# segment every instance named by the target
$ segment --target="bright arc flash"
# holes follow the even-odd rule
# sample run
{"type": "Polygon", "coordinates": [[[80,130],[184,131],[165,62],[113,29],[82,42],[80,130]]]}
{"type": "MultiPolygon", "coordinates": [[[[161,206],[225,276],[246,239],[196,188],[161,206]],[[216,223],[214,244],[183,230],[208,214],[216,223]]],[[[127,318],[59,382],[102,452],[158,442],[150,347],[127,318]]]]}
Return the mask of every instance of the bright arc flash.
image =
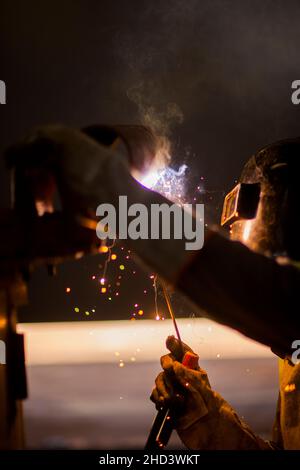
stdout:
{"type": "Polygon", "coordinates": [[[187,166],[182,164],[177,171],[172,168],[168,167],[164,169],[156,169],[149,172],[142,178],[139,180],[141,184],[149,189],[152,189],[163,195],[174,202],[179,203],[184,203],[185,185],[185,173],[187,166]]]}
{"type": "Polygon", "coordinates": [[[142,181],[140,181],[142,185],[149,189],[152,189],[157,183],[161,176],[161,172],[160,174],[158,170],[155,170],[151,171],[140,180],[142,181]]]}

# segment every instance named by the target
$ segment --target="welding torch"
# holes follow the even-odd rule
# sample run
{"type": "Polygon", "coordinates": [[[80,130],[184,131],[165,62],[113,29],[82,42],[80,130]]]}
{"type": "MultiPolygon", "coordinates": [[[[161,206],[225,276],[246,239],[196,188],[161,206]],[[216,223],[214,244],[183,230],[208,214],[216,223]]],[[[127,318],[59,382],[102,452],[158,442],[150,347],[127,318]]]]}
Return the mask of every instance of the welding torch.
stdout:
{"type": "MultiPolygon", "coordinates": [[[[144,449],[149,451],[157,449],[156,450],[164,448],[168,443],[174,428],[174,419],[176,418],[175,413],[169,406],[161,406],[154,420],[144,449]]],[[[185,354],[180,334],[173,309],[168,291],[164,282],[160,281],[163,291],[164,296],[171,319],[172,319],[181,352],[181,363],[186,367],[193,369],[197,367],[198,363],[198,356],[188,350],[185,354]]]]}

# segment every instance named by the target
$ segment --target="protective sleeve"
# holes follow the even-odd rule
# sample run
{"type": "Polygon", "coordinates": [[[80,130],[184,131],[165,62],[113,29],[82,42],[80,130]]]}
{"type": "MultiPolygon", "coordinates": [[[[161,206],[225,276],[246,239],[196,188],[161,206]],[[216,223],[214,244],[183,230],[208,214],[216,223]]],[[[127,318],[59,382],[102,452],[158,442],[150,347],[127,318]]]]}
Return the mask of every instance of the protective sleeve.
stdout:
{"type": "Polygon", "coordinates": [[[292,353],[291,346],[300,328],[300,317],[298,313],[300,304],[299,294],[300,280],[300,270],[292,265],[280,265],[274,260],[253,252],[241,243],[231,241],[216,233],[208,238],[203,248],[181,272],[178,278],[177,285],[196,305],[205,311],[205,315],[221,323],[237,330],[255,340],[271,347],[274,352],[283,357],[292,353]]]}
{"type": "Polygon", "coordinates": [[[244,421],[240,419],[236,412],[232,408],[225,400],[219,397],[220,404],[218,411],[196,421],[186,429],[176,429],[182,441],[189,449],[198,450],[279,450],[282,448],[272,441],[266,441],[256,435],[244,421]]]}

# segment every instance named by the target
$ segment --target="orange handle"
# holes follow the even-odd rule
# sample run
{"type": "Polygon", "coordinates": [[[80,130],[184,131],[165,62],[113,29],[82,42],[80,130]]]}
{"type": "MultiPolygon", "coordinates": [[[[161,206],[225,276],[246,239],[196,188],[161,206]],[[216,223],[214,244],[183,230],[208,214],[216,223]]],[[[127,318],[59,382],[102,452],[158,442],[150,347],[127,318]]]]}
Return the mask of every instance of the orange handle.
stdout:
{"type": "Polygon", "coordinates": [[[198,355],[192,352],[188,351],[184,354],[184,356],[182,362],[183,365],[188,368],[193,369],[197,369],[199,365],[198,363],[199,357],[198,355]]]}

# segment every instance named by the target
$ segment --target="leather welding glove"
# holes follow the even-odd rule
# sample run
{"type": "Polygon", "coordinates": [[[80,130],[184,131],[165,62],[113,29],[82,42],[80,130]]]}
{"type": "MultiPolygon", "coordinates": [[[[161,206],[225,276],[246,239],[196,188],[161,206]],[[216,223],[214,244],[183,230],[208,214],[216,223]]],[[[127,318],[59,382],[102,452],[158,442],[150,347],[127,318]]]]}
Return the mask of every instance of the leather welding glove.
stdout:
{"type": "MultiPolygon", "coordinates": [[[[170,206],[174,204],[159,194],[144,187],[133,178],[131,170],[142,172],[148,169],[152,161],[162,157],[164,144],[150,131],[146,130],[137,133],[133,131],[134,126],[122,126],[106,132],[102,126],[92,126],[82,130],[78,130],[59,125],[49,125],[34,130],[22,141],[7,151],[7,162],[18,172],[22,171],[31,177],[28,190],[37,191],[39,199],[47,199],[44,205],[49,206],[53,188],[56,184],[61,201],[62,208],[66,215],[75,218],[81,223],[91,227],[95,233],[96,210],[99,205],[105,203],[113,205],[118,215],[119,203],[119,196],[127,196],[127,208],[137,203],[144,205],[150,214],[152,204],[165,204],[170,206]],[[44,187],[51,188],[48,192],[44,187]],[[40,185],[41,180],[46,184],[40,185]]],[[[145,239],[128,239],[124,242],[147,265],[171,282],[175,281],[175,277],[187,263],[192,253],[185,249],[185,238],[153,239],[149,237],[145,239]]],[[[192,214],[186,213],[186,218],[192,218],[192,214]]]]}
{"type": "Polygon", "coordinates": [[[26,175],[32,185],[31,190],[38,191],[38,197],[43,196],[42,191],[48,190],[49,182],[46,178],[46,174],[53,176],[58,187],[64,208],[71,210],[81,210],[94,209],[103,202],[112,203],[119,194],[117,190],[115,179],[125,179],[124,189],[130,192],[130,188],[125,187],[131,182],[130,172],[143,174],[148,171],[154,161],[167,159],[168,153],[168,146],[166,139],[156,136],[150,129],[143,126],[90,126],[81,130],[59,125],[48,125],[31,130],[27,137],[7,150],[6,155],[9,166],[26,171],[26,175]]]}
{"type": "MultiPolygon", "coordinates": [[[[225,449],[248,450],[254,449],[261,450],[272,450],[272,445],[255,435],[249,428],[238,416],[231,406],[217,393],[211,387],[206,372],[198,366],[195,371],[182,365],[177,359],[181,359],[182,355],[178,340],[172,336],[167,339],[166,344],[171,353],[161,358],[161,364],[164,371],[158,375],[155,381],[156,385],[152,392],[151,399],[159,408],[163,405],[169,406],[174,413],[176,429],[181,440],[188,448],[196,450],[221,450],[225,449]]],[[[184,352],[192,350],[186,345],[184,345],[184,352]]]]}
{"type": "MultiPolygon", "coordinates": [[[[108,128],[104,126],[92,126],[79,130],[59,125],[50,125],[35,129],[22,141],[7,151],[7,161],[16,172],[25,171],[29,181],[27,190],[35,193],[45,207],[49,206],[56,186],[63,211],[68,216],[76,216],[76,219],[83,223],[92,219],[96,222],[96,210],[99,204],[107,203],[115,206],[118,216],[119,196],[127,196],[127,208],[137,203],[142,204],[150,211],[153,204],[165,204],[170,206],[174,204],[161,195],[142,186],[131,174],[132,169],[141,173],[150,167],[153,161],[161,160],[167,151],[164,142],[149,130],[141,126],[119,126],[115,128],[108,128]]],[[[152,238],[132,240],[128,238],[124,241],[144,263],[172,282],[185,265],[191,253],[185,249],[185,239],[150,239],[152,238]]],[[[186,218],[192,218],[192,214],[186,213],[186,218]]],[[[90,224],[91,228],[95,231],[95,224],[90,224]]]]}

